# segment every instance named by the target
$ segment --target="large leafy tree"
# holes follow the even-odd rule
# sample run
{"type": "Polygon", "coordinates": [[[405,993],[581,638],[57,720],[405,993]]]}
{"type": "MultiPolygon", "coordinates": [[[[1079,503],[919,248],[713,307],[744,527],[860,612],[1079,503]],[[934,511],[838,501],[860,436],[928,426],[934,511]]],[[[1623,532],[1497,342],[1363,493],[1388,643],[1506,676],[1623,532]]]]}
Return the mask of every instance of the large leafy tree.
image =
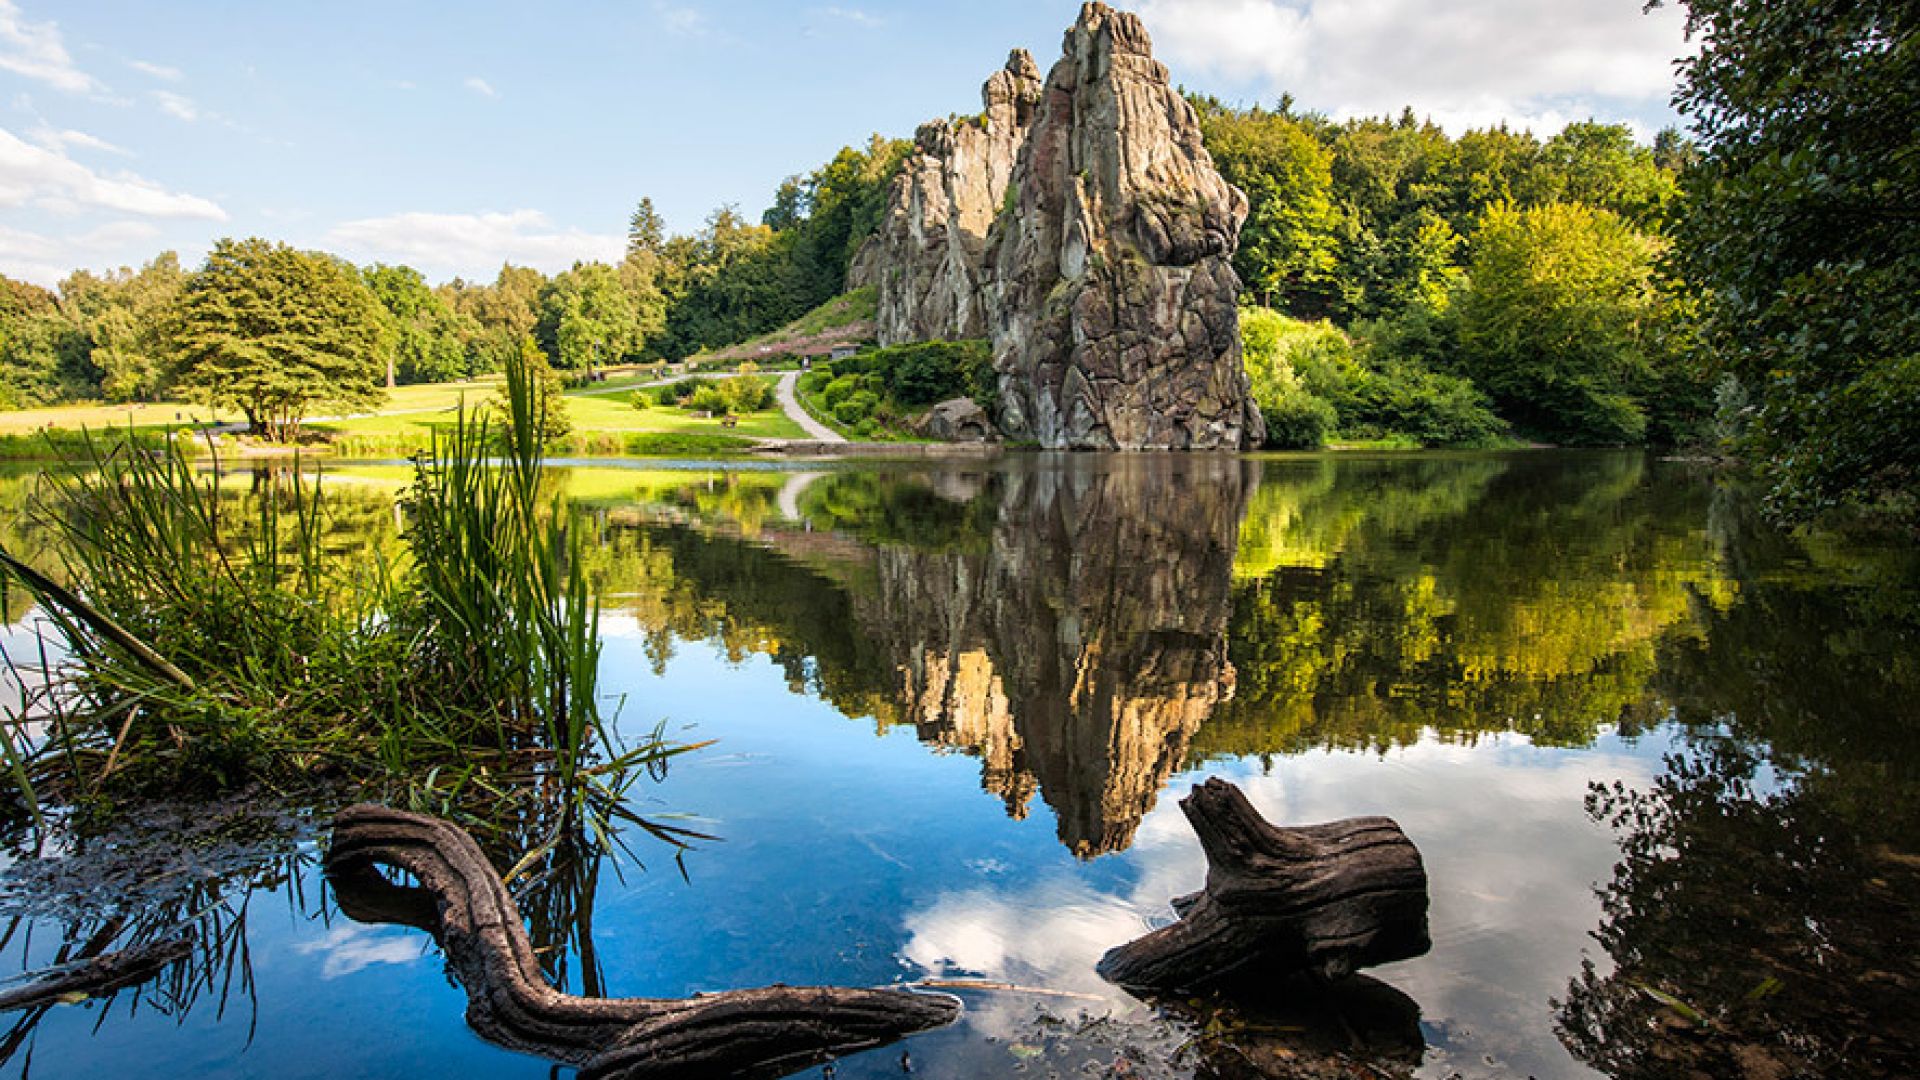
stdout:
{"type": "Polygon", "coordinates": [[[1503,414],[1528,433],[1574,443],[1634,443],[1646,434],[1647,416],[1639,397],[1654,379],[1657,334],[1668,313],[1654,273],[1660,242],[1635,230],[1612,212],[1577,204],[1549,204],[1524,210],[1502,205],[1489,210],[1472,238],[1468,285],[1456,306],[1461,366],[1498,404],[1503,414]]]}
{"type": "Polygon", "coordinates": [[[161,331],[165,313],[172,306],[187,276],[174,252],[165,252],[137,271],[126,269],[100,274],[78,270],[61,282],[61,308],[89,341],[89,363],[100,372],[100,392],[111,401],[150,400],[159,392],[165,373],[167,344],[161,331]]]}
{"type": "Polygon", "coordinates": [[[1242,230],[1234,267],[1252,291],[1268,302],[1300,314],[1325,315],[1342,307],[1336,280],[1336,225],[1339,219],[1332,197],[1332,155],[1288,113],[1261,110],[1233,111],[1205,101],[1201,103],[1201,126],[1206,145],[1222,175],[1249,196],[1249,216],[1242,230]]]}
{"type": "Polygon", "coordinates": [[[196,401],[239,409],[247,418],[252,433],[280,442],[296,438],[304,418],[318,405],[361,409],[378,403],[382,396],[381,324],[385,312],[351,265],[321,253],[305,252],[257,238],[217,241],[204,266],[186,281],[168,326],[175,349],[175,384],[196,401]]]}
{"type": "Polygon", "coordinates": [[[1920,105],[1920,6],[1895,0],[1684,0],[1699,52],[1684,64],[1676,102],[1701,142],[1701,159],[1685,180],[1690,206],[1676,233],[1688,278],[1703,290],[1708,342],[1754,403],[1748,447],[1771,482],[1771,505],[1788,516],[1807,516],[1847,503],[1905,497],[1907,509],[1920,478],[1920,176],[1916,121],[1920,105]]]}
{"type": "Polygon", "coordinates": [[[444,299],[429,288],[420,272],[410,267],[376,264],[361,271],[365,282],[388,316],[382,327],[382,342],[386,371],[386,385],[391,388],[397,384],[456,380],[467,375],[470,367],[456,316],[444,299]]]}
{"type": "Polygon", "coordinates": [[[624,275],[614,267],[598,262],[576,264],[572,269],[556,276],[542,293],[535,336],[556,367],[589,371],[596,365],[614,362],[643,345],[643,321],[639,298],[627,287],[631,280],[637,288],[651,285],[642,276],[624,275]]]}

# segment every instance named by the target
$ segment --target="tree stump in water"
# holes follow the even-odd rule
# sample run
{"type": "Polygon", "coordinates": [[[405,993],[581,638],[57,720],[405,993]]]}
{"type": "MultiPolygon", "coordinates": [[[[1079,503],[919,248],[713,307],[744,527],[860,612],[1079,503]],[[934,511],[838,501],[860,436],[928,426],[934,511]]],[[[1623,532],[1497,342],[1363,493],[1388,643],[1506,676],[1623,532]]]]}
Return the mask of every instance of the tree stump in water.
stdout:
{"type": "Polygon", "coordinates": [[[1358,818],[1308,827],[1278,828],[1264,821],[1237,787],[1215,777],[1196,787],[1180,804],[1199,838],[1209,864],[1205,890],[1173,901],[1179,921],[1106,953],[1097,967],[1103,978],[1130,989],[1166,991],[1194,989],[1241,977],[1281,978],[1303,970],[1331,980],[1363,967],[1421,955],[1429,949],[1427,880],[1418,850],[1393,821],[1383,817],[1358,818]]]}
{"type": "Polygon", "coordinates": [[[513,899],[469,834],[443,820],[363,803],[338,814],[325,866],[342,911],[358,921],[404,924],[434,932],[468,997],[467,1021],[481,1036],[503,1047],[546,1057],[579,1068],[581,1078],[777,1077],[844,1053],[879,1046],[918,1031],[944,1025],[958,1016],[959,1003],[951,997],[896,990],[776,986],[675,999],[595,999],[565,995],[547,984],[513,899]],[[420,888],[395,886],[378,867],[400,868],[420,881],[420,888]]]}

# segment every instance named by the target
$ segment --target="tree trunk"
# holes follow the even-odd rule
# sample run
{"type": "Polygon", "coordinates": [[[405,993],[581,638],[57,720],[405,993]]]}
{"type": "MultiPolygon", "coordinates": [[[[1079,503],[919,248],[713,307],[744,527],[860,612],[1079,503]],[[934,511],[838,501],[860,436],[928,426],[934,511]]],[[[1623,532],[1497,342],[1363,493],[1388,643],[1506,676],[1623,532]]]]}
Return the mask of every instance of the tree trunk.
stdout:
{"type": "Polygon", "coordinates": [[[960,1005],[951,997],[892,990],[774,986],[677,999],[590,999],[563,994],[546,983],[514,901],[470,835],[446,821],[362,803],[337,815],[326,870],[343,912],[359,921],[404,924],[434,932],[468,997],[468,1022],[481,1036],[499,1045],[579,1067],[581,1078],[775,1077],[853,1051],[875,1047],[954,1020],[960,1005]],[[420,881],[420,889],[393,885],[379,866],[401,869],[420,881]]]}
{"type": "Polygon", "coordinates": [[[1238,788],[1215,777],[1196,787],[1180,804],[1200,840],[1209,865],[1205,890],[1172,902],[1181,920],[1107,953],[1097,967],[1103,978],[1131,989],[1167,991],[1196,989],[1244,975],[1277,979],[1303,970],[1331,980],[1363,967],[1421,955],[1429,949],[1427,880],[1418,850],[1391,819],[1373,816],[1299,828],[1277,828],[1264,821],[1238,788]]]}

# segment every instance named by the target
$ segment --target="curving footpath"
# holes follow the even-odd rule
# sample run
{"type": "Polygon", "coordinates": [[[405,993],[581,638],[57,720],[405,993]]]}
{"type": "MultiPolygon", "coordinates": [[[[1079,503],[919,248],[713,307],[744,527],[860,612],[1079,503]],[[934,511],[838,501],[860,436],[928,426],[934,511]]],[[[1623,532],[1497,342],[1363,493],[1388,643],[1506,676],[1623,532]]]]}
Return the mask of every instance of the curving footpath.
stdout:
{"type": "Polygon", "coordinates": [[[785,413],[806,431],[810,439],[824,443],[847,443],[847,439],[812,417],[798,401],[796,390],[800,372],[786,372],[779,380],[776,390],[777,397],[785,413]]]}

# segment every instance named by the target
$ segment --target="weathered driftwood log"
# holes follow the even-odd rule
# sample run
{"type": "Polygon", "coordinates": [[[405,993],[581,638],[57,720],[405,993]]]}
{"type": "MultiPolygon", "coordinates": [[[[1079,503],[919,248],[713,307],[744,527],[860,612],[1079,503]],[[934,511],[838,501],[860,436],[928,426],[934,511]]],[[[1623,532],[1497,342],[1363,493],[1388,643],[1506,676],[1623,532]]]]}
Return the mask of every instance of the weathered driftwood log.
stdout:
{"type": "Polygon", "coordinates": [[[157,976],[165,967],[186,957],[191,952],[191,941],[183,937],[163,940],[87,959],[37,973],[24,985],[0,992],[0,1011],[20,1010],[71,1000],[73,995],[94,997],[143,983],[157,976]]]}
{"type": "Polygon", "coordinates": [[[1427,880],[1418,850],[1391,819],[1373,816],[1299,828],[1277,828],[1264,821],[1237,787],[1215,777],[1196,787],[1180,804],[1198,836],[1209,865],[1205,890],[1173,901],[1179,921],[1106,953],[1097,968],[1103,978],[1130,989],[1187,990],[1245,976],[1280,978],[1304,970],[1332,980],[1363,967],[1421,955],[1429,949],[1427,880]]]}
{"type": "Polygon", "coordinates": [[[960,1006],[952,997],[895,990],[774,986],[677,999],[594,999],[564,995],[546,982],[517,908],[498,875],[468,833],[440,819],[365,804],[347,808],[337,816],[325,866],[344,913],[357,920],[400,923],[433,931],[468,996],[468,1023],[482,1036],[499,1045],[578,1066],[582,1078],[770,1077],[783,1075],[843,1053],[874,1047],[954,1020],[960,1006]],[[395,885],[380,874],[380,865],[402,869],[420,881],[420,889],[395,885]]]}

